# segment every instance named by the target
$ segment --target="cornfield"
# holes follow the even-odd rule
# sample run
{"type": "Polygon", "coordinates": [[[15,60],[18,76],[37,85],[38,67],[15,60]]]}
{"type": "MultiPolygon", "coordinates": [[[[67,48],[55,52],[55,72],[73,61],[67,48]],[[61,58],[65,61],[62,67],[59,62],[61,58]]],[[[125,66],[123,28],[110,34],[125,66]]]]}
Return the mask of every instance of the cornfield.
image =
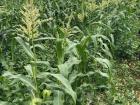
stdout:
{"type": "Polygon", "coordinates": [[[0,3],[0,105],[139,105],[140,103],[140,62],[140,0],[1,0],[0,3]]]}

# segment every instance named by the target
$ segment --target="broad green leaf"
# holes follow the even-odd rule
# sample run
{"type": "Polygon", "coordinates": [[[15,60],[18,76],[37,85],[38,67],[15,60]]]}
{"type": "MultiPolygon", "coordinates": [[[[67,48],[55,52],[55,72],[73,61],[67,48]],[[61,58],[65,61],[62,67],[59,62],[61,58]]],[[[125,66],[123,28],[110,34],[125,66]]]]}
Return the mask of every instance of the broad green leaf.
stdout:
{"type": "Polygon", "coordinates": [[[47,61],[31,61],[32,64],[41,65],[42,65],[48,68],[48,70],[57,71],[58,71],[58,68],[55,68],[51,67],[50,63],[47,61]]]}
{"type": "Polygon", "coordinates": [[[4,101],[0,101],[0,105],[12,105],[9,103],[4,101]]]}
{"type": "Polygon", "coordinates": [[[91,37],[94,43],[95,42],[97,41],[97,38],[100,38],[109,42],[110,42],[109,38],[107,36],[99,34],[95,34],[97,35],[92,35],[91,37]]]}
{"type": "Polygon", "coordinates": [[[97,72],[102,76],[105,77],[109,78],[108,77],[110,76],[106,73],[104,73],[100,71],[97,72]]]}
{"type": "Polygon", "coordinates": [[[65,87],[65,90],[72,98],[75,104],[76,102],[77,96],[75,92],[73,90],[70,83],[69,82],[62,74],[52,74],[47,72],[43,72],[37,76],[39,77],[37,78],[44,78],[48,76],[51,76],[55,78],[61,82],[61,85],[62,83],[65,87]]]}
{"type": "Polygon", "coordinates": [[[80,63],[80,59],[79,61],[76,57],[70,57],[68,61],[67,61],[63,64],[58,65],[58,67],[60,71],[60,72],[64,77],[68,78],[68,75],[71,71],[72,66],[76,64],[79,64],[80,63]]]}
{"type": "Polygon", "coordinates": [[[108,44],[102,43],[102,49],[106,55],[110,57],[111,58],[113,58],[111,53],[107,45],[108,44]]]}
{"type": "Polygon", "coordinates": [[[29,64],[25,66],[24,67],[29,75],[32,76],[33,76],[32,68],[33,67],[29,64]]]}
{"type": "Polygon", "coordinates": [[[6,71],[3,75],[3,76],[8,78],[11,79],[16,79],[22,81],[25,85],[30,87],[35,90],[36,90],[36,89],[32,81],[33,80],[31,80],[24,76],[19,74],[15,75],[8,71],[6,71]]]}
{"type": "Polygon", "coordinates": [[[96,58],[94,59],[104,67],[110,69],[111,68],[111,64],[109,60],[108,59],[100,58],[96,58]]]}
{"type": "Polygon", "coordinates": [[[111,27],[110,26],[105,24],[101,21],[97,21],[99,22],[94,22],[91,24],[96,24],[106,27],[108,29],[110,29],[108,30],[112,32],[113,31],[111,27]]]}
{"type": "Polygon", "coordinates": [[[105,45],[105,49],[102,49],[106,55],[110,57],[111,58],[113,58],[111,52],[109,50],[107,45],[105,45]]]}
{"type": "Polygon", "coordinates": [[[57,38],[51,37],[44,37],[40,38],[34,39],[34,41],[38,41],[47,40],[55,40],[57,38]]]}
{"type": "Polygon", "coordinates": [[[63,105],[64,103],[64,96],[62,92],[58,90],[56,90],[54,94],[53,105],[63,105]]]}
{"type": "Polygon", "coordinates": [[[82,73],[77,73],[79,74],[75,73],[70,76],[70,82],[71,84],[75,82],[77,78],[89,77],[94,75],[96,73],[91,71],[84,74],[82,73]]]}
{"type": "Polygon", "coordinates": [[[74,50],[76,47],[77,43],[74,42],[69,40],[67,37],[66,40],[68,44],[68,45],[65,49],[65,54],[70,54],[68,53],[74,52],[74,50]]]}
{"type": "Polygon", "coordinates": [[[72,29],[72,33],[74,34],[79,33],[84,34],[78,26],[74,26],[72,29]]]}
{"type": "Polygon", "coordinates": [[[112,33],[110,36],[111,40],[111,43],[114,47],[114,37],[112,33]]]}
{"type": "Polygon", "coordinates": [[[64,40],[60,39],[57,39],[56,50],[57,56],[58,64],[62,64],[64,60],[64,47],[63,43],[64,45],[64,40]]]}
{"type": "Polygon", "coordinates": [[[47,61],[31,61],[31,63],[36,64],[42,64],[48,66],[50,66],[50,63],[47,61]]]}
{"type": "Polygon", "coordinates": [[[0,61],[5,68],[7,70],[11,70],[10,65],[9,67],[8,63],[3,56],[1,58],[0,56],[0,61]]]}
{"type": "Polygon", "coordinates": [[[77,44],[76,47],[79,57],[81,58],[83,62],[86,61],[87,57],[88,50],[86,50],[88,45],[89,44],[91,40],[91,36],[85,36],[87,37],[83,37],[80,43],[77,44]]]}
{"type": "Polygon", "coordinates": [[[33,47],[43,49],[41,50],[45,50],[45,47],[43,45],[39,44],[35,44],[34,46],[31,46],[31,49],[33,49],[33,47]]]}
{"type": "Polygon", "coordinates": [[[34,55],[30,48],[28,44],[24,42],[22,38],[18,37],[15,37],[18,42],[23,48],[24,50],[28,55],[29,56],[32,58],[34,58],[34,55]]]}
{"type": "Polygon", "coordinates": [[[81,41],[80,44],[83,49],[85,49],[91,40],[91,36],[85,36],[87,37],[84,36],[81,41]]]}

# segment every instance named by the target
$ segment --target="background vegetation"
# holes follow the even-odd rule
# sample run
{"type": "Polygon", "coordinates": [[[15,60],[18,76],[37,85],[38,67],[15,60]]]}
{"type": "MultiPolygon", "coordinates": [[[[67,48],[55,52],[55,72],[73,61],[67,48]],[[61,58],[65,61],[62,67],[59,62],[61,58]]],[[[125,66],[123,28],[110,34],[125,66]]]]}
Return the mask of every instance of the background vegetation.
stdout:
{"type": "Polygon", "coordinates": [[[0,105],[139,105],[140,103],[140,61],[139,63],[140,55],[140,0],[1,0],[0,3],[0,105]]]}

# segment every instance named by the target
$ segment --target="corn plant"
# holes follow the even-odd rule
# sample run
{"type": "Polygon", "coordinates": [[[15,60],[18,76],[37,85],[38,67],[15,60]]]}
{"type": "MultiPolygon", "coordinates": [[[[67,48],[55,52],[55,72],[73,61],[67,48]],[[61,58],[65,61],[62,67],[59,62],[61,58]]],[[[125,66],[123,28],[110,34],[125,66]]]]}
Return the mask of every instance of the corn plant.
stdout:
{"type": "MultiPolygon", "coordinates": [[[[116,66],[120,63],[116,63],[117,53],[127,52],[132,54],[131,51],[127,50],[120,51],[121,47],[119,46],[128,46],[127,35],[131,40],[132,36],[138,29],[139,23],[138,25],[139,19],[138,0],[131,1],[117,0],[67,0],[69,1],[63,0],[14,0],[1,0],[0,3],[0,94],[0,104],[5,105],[101,105],[120,104],[122,105],[126,103],[130,104],[137,103],[134,96],[132,83],[128,85],[132,88],[127,89],[127,82],[125,88],[120,89],[123,85],[119,82],[128,78],[127,73],[125,74],[126,78],[120,80],[117,74],[121,73],[123,70],[127,71],[126,68],[116,66]],[[124,38],[125,39],[124,44],[121,44],[124,38]],[[119,92],[126,90],[127,92],[119,92]],[[130,96],[126,96],[128,92],[130,96]],[[132,95],[133,99],[129,99],[132,95]],[[113,65],[114,61],[116,65],[113,65]]],[[[134,53],[138,51],[138,36],[135,36],[133,46],[133,51],[134,53]],[[137,51],[134,51],[135,48],[137,51]]],[[[131,79],[129,74],[129,84],[131,79]]]]}
{"type": "MultiPolygon", "coordinates": [[[[19,74],[8,71],[3,74],[4,77],[8,77],[9,79],[13,79],[23,81],[21,82],[30,89],[30,94],[31,100],[32,101],[26,102],[32,104],[30,105],[35,105],[38,103],[40,104],[46,102],[45,98],[45,94],[49,96],[51,94],[51,90],[43,89],[42,91],[38,88],[42,85],[40,84],[45,84],[51,88],[49,89],[55,89],[54,92],[54,98],[52,103],[58,105],[58,104],[63,105],[61,104],[67,103],[72,104],[70,103],[76,104],[77,99],[77,95],[76,94],[72,88],[72,84],[74,84],[77,78],[85,77],[89,75],[93,75],[94,71],[88,74],[87,72],[89,72],[87,67],[88,67],[89,52],[87,46],[88,48],[89,43],[96,40],[94,36],[82,36],[83,37],[80,42],[78,39],[76,43],[70,40],[69,37],[73,32],[75,28],[70,28],[70,24],[72,20],[71,15],[68,19],[67,27],[65,28],[61,28],[56,38],[54,38],[56,41],[56,48],[57,64],[58,68],[55,68],[58,70],[57,73],[49,72],[39,72],[37,65],[38,64],[44,64],[48,66],[50,62],[44,61],[39,61],[38,58],[36,51],[36,47],[38,47],[39,45],[40,49],[42,45],[34,43],[38,40],[42,39],[44,40],[49,38],[40,38],[38,29],[39,25],[40,27],[41,21],[39,18],[39,10],[34,6],[34,2],[32,0],[27,2],[26,3],[20,13],[23,16],[21,20],[22,20],[22,24],[17,28],[18,34],[17,38],[16,36],[15,38],[19,44],[23,47],[25,53],[28,55],[29,59],[28,64],[24,67],[27,73],[27,75],[19,74]],[[57,82],[52,84],[47,84],[44,82],[42,83],[38,80],[42,80],[47,81],[44,79],[48,78],[48,80],[50,76],[51,77],[56,78],[57,82]],[[64,100],[66,96],[63,92],[67,93],[68,94],[72,97],[73,102],[71,101],[65,102],[64,100]],[[77,67],[78,73],[77,71],[74,75],[73,66],[76,70],[77,67]],[[68,33],[67,29],[72,29],[68,33]],[[41,92],[43,95],[43,100],[41,97],[41,92]],[[66,62],[65,60],[67,56],[68,60],[66,62]],[[86,73],[85,75],[82,73],[86,73]]],[[[80,29],[76,28],[77,29],[77,33],[82,33],[81,35],[83,35],[83,32],[80,29]]],[[[104,73],[99,72],[100,74],[105,75],[104,73]]],[[[98,38],[101,35],[97,35],[98,38]]],[[[98,60],[99,62],[99,57],[98,60]]]]}

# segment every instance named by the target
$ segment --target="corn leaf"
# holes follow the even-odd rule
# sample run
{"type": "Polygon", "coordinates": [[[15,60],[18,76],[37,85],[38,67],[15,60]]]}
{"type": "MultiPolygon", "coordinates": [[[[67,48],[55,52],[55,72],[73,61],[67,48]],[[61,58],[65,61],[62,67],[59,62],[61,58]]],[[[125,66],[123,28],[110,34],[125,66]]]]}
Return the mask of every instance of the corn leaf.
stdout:
{"type": "Polygon", "coordinates": [[[58,90],[56,90],[56,92],[54,94],[53,105],[63,105],[64,103],[64,98],[62,97],[64,97],[62,92],[58,90]]]}
{"type": "Polygon", "coordinates": [[[27,55],[31,57],[32,58],[34,58],[34,55],[29,46],[30,45],[28,45],[24,42],[22,38],[18,37],[16,37],[17,42],[22,46],[27,55]]]}
{"type": "Polygon", "coordinates": [[[22,81],[27,87],[31,87],[32,89],[36,90],[36,89],[32,81],[33,80],[31,80],[24,76],[19,74],[15,75],[8,71],[7,71],[2,75],[5,77],[9,78],[10,79],[14,79],[22,81]]]}
{"type": "Polygon", "coordinates": [[[63,64],[58,65],[58,67],[60,71],[61,74],[67,78],[68,78],[68,74],[69,74],[71,69],[73,65],[78,64],[80,63],[80,59],[79,61],[76,57],[70,57],[68,61],[67,61],[63,64]]]}
{"type": "Polygon", "coordinates": [[[48,76],[51,76],[55,78],[61,82],[61,85],[62,83],[65,87],[65,90],[72,98],[75,104],[76,102],[77,96],[75,92],[73,90],[70,83],[69,82],[62,74],[54,74],[46,72],[42,72],[42,73],[38,75],[38,78],[44,78],[48,76]]]}

